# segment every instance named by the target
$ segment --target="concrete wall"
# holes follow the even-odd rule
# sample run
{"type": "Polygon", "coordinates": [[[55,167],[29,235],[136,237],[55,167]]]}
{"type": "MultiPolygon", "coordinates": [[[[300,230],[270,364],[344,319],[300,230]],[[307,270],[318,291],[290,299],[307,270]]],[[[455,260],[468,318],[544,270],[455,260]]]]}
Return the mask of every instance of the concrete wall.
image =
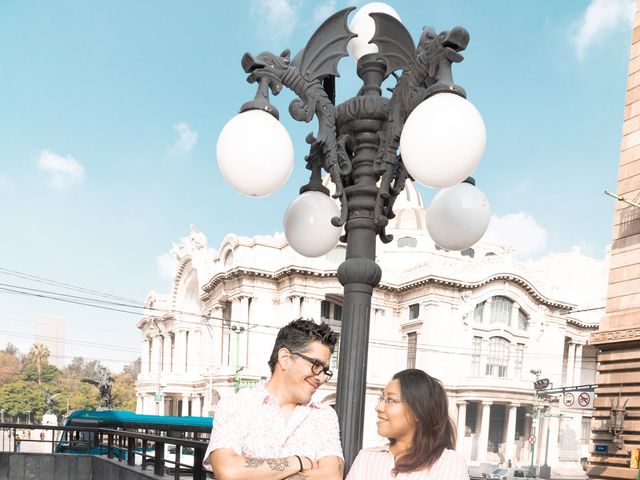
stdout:
{"type": "Polygon", "coordinates": [[[167,478],[140,471],[138,467],[129,467],[122,463],[105,458],[86,455],[48,454],[28,453],[0,452],[0,480],[120,480],[141,480],[167,478]]]}

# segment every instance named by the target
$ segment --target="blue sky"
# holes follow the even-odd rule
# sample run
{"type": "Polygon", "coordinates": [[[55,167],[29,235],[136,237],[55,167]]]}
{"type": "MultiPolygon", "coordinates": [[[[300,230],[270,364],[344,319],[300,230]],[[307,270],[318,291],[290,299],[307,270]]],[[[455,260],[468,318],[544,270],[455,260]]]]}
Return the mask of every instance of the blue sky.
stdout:
{"type": "MultiPolygon", "coordinates": [[[[231,2],[150,0],[95,2],[60,0],[55,2],[6,0],[0,3],[0,268],[142,301],[150,289],[165,293],[170,285],[160,266],[164,255],[195,225],[216,249],[227,232],[248,235],[281,232],[284,211],[306,179],[304,138],[315,126],[297,123],[286,114],[291,95],[284,93],[272,99],[295,143],[297,165],[285,188],[265,200],[242,197],[225,184],[216,166],[215,144],[222,127],[254,93],[239,65],[243,52],[300,50],[325,16],[352,4],[341,1],[263,0],[231,2]]],[[[630,0],[555,1],[390,1],[416,40],[425,25],[441,31],[462,24],[472,35],[462,63],[454,67],[454,78],[483,115],[488,137],[486,153],[474,176],[492,205],[494,237],[515,244],[522,259],[579,247],[584,254],[602,258],[610,240],[614,200],[602,194],[605,189],[615,192],[634,2],[630,0]]],[[[138,316],[0,292],[0,345],[9,340],[25,351],[32,342],[35,314],[64,315],[67,329],[66,356],[83,355],[117,366],[139,355],[138,316]]],[[[356,94],[358,87],[354,60],[345,57],[339,66],[338,102],[356,94]]],[[[52,291],[60,289],[0,271],[0,283],[52,291]]],[[[434,192],[420,189],[427,203],[434,192]]]]}

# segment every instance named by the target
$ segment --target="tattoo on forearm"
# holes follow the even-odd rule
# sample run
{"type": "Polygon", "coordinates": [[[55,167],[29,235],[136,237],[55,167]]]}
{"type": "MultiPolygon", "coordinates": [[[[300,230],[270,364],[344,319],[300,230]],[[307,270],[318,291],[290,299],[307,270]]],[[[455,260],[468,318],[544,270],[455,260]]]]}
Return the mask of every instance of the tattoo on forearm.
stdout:
{"type": "Polygon", "coordinates": [[[247,458],[246,457],[245,462],[246,460],[245,467],[250,468],[257,468],[263,464],[265,460],[264,459],[256,458],[247,458]]]}
{"type": "Polygon", "coordinates": [[[284,471],[289,465],[288,461],[285,457],[280,459],[266,459],[266,462],[272,470],[279,471],[284,471]]]}
{"type": "MultiPolygon", "coordinates": [[[[270,469],[276,471],[283,471],[290,466],[287,458],[266,459],[258,458],[245,458],[245,468],[252,468],[256,469],[266,462],[270,469]]],[[[295,478],[294,476],[289,478],[295,478]]],[[[307,478],[305,477],[299,477],[302,478],[307,478]]]]}

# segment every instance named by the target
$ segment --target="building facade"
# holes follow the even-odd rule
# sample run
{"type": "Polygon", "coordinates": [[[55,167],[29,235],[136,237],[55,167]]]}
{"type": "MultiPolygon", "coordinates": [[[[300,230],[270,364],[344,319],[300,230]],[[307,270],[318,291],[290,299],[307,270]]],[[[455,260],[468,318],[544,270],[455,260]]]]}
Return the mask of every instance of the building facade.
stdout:
{"type": "Polygon", "coordinates": [[[637,466],[630,468],[630,452],[640,447],[640,297],[637,292],[640,278],[640,210],[638,206],[640,196],[640,2],[636,2],[636,12],[634,17],[631,52],[628,71],[628,78],[618,175],[617,194],[633,203],[616,202],[614,216],[606,308],[599,330],[592,335],[590,342],[599,349],[596,397],[592,426],[593,432],[593,441],[588,471],[589,477],[595,479],[637,479],[639,474],[637,466]],[[615,410],[619,410],[622,417],[619,425],[615,425],[615,410]]]}
{"type": "MultiPolygon", "coordinates": [[[[387,228],[394,236],[392,243],[378,244],[377,261],[383,270],[382,283],[373,292],[367,378],[367,412],[365,420],[365,445],[382,443],[376,432],[374,407],[380,391],[394,373],[408,367],[420,368],[443,381],[449,396],[451,416],[457,424],[458,448],[472,464],[507,462],[529,464],[532,452],[529,440],[534,435],[534,463],[543,463],[545,439],[534,431],[549,432],[549,463],[577,462],[586,455],[591,414],[588,410],[561,411],[557,401],[546,402],[548,412],[564,413],[564,417],[538,418],[534,409],[533,370],[540,370],[554,387],[594,383],[595,351],[587,341],[597,327],[600,313],[592,307],[603,304],[606,285],[604,261],[588,258],[575,251],[526,262],[515,260],[509,247],[480,244],[462,252],[449,252],[436,247],[425,229],[425,212],[419,192],[409,183],[396,204],[397,215],[387,228]]],[[[137,385],[137,412],[173,415],[213,415],[218,400],[249,384],[266,380],[270,374],[267,364],[277,330],[294,318],[304,317],[327,321],[339,333],[342,320],[342,288],[335,275],[346,249],[340,245],[323,257],[312,259],[302,257],[289,247],[283,235],[248,237],[228,235],[217,250],[209,248],[203,235],[193,230],[190,238],[172,251],[179,265],[169,295],[149,294],[145,314],[138,324],[142,337],[142,368],[137,385]]],[[[316,401],[335,402],[336,376],[316,393],[316,401]]],[[[338,351],[331,360],[339,375],[338,351]]]]}

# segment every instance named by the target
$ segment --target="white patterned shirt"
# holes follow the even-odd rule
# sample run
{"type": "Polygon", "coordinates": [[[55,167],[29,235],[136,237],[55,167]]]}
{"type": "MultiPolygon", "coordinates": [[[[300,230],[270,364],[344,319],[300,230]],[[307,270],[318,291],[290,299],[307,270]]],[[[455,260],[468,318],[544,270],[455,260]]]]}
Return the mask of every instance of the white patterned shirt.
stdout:
{"type": "Polygon", "coordinates": [[[330,405],[310,403],[303,405],[297,405],[287,421],[282,417],[278,401],[271,396],[264,386],[260,385],[255,387],[242,389],[235,395],[221,399],[215,412],[210,441],[203,462],[205,467],[211,469],[209,456],[215,449],[226,448],[232,449],[239,455],[255,458],[281,458],[295,455],[306,456],[315,460],[330,456],[343,457],[339,435],[338,417],[330,405]]]}
{"type": "Polygon", "coordinates": [[[392,479],[399,480],[469,480],[468,470],[464,458],[454,450],[446,449],[431,467],[427,469],[405,473],[401,473],[394,477],[391,472],[396,465],[388,444],[383,446],[360,450],[345,480],[388,480],[392,479]]]}

